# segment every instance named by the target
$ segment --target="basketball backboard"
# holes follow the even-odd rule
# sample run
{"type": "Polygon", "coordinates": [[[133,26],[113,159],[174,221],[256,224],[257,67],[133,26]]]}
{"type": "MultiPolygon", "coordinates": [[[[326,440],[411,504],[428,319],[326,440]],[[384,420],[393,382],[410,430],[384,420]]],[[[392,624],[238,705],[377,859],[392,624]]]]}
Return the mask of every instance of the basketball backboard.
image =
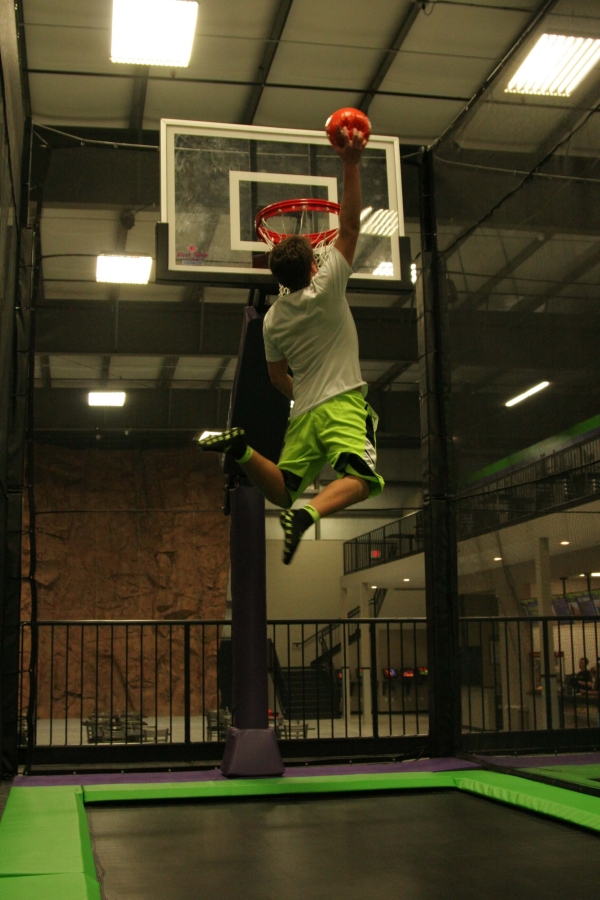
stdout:
{"type": "MultiPolygon", "coordinates": [[[[253,287],[274,281],[267,267],[267,249],[254,232],[255,214],[269,204],[282,200],[309,197],[340,201],[342,192],[342,163],[323,132],[171,120],[161,120],[161,221],[157,230],[157,282],[201,281],[206,283],[253,287]]],[[[350,289],[396,291],[410,284],[410,268],[401,250],[404,228],[398,138],[373,135],[364,151],[361,166],[363,206],[361,228],[350,289]]],[[[282,222],[283,230],[293,230],[294,223],[282,222]]]]}

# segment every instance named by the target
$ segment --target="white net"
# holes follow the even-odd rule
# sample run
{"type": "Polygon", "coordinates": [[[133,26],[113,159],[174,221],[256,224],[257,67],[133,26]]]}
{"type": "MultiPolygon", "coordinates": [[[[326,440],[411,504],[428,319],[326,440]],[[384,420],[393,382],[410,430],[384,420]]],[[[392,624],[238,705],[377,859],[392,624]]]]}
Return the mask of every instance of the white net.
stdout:
{"type": "MultiPolygon", "coordinates": [[[[319,269],[325,263],[339,233],[338,215],[334,212],[320,210],[300,209],[276,215],[261,221],[265,228],[259,235],[270,251],[280,241],[292,235],[304,235],[310,238],[316,263],[319,269]]],[[[279,297],[290,293],[289,289],[280,284],[279,289],[279,297]]]]}

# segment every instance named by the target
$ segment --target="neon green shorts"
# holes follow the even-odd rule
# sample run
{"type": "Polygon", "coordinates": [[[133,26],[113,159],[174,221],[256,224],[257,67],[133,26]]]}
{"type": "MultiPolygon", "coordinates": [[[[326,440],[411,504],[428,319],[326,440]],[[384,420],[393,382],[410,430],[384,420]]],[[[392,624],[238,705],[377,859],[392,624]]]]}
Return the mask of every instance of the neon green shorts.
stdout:
{"type": "Polygon", "coordinates": [[[384,480],[376,471],[376,452],[375,435],[378,418],[360,391],[350,391],[333,398],[289,421],[282,452],[278,465],[282,471],[286,487],[293,502],[311,484],[327,461],[332,465],[338,478],[349,474],[368,481],[371,497],[379,495],[384,488],[384,480]]]}

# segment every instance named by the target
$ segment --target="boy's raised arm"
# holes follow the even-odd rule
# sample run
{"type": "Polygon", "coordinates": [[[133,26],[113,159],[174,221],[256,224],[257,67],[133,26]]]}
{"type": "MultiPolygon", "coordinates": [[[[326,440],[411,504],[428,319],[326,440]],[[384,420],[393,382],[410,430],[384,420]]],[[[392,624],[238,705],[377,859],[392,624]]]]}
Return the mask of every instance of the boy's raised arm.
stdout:
{"type": "Polygon", "coordinates": [[[334,245],[350,265],[352,265],[360,228],[360,217],[362,202],[360,176],[360,161],[363,150],[367,142],[362,132],[355,130],[351,139],[346,127],[339,132],[344,142],[343,146],[335,148],[343,162],[343,191],[339,218],[340,222],[340,228],[339,235],[334,245]]]}

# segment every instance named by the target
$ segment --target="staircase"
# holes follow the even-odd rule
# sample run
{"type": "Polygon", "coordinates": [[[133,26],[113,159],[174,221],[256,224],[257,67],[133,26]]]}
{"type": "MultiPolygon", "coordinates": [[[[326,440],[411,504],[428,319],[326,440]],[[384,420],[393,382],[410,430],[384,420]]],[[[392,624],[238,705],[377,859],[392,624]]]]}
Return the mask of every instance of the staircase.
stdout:
{"type": "Polygon", "coordinates": [[[340,702],[337,687],[332,681],[329,668],[319,665],[305,668],[300,667],[280,668],[280,689],[283,715],[290,720],[341,718],[340,702]]]}

